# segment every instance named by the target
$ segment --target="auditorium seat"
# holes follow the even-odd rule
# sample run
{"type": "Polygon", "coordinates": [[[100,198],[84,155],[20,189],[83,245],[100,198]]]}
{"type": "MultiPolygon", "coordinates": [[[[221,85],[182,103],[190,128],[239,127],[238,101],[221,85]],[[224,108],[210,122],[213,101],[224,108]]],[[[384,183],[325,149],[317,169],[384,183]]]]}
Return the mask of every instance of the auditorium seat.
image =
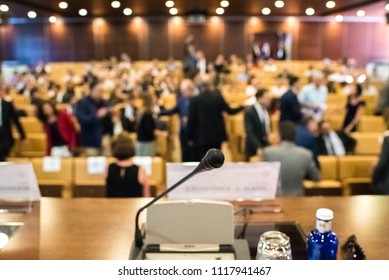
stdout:
{"type": "Polygon", "coordinates": [[[24,157],[42,157],[46,155],[47,153],[47,142],[46,135],[43,133],[29,133],[31,134],[27,134],[27,142],[22,142],[19,140],[16,141],[15,146],[15,152],[17,156],[24,157]]]}
{"type": "Polygon", "coordinates": [[[382,133],[386,130],[385,125],[383,118],[384,117],[378,116],[362,116],[359,123],[358,127],[358,131],[362,133],[363,132],[371,132],[382,133]]]}
{"type": "Polygon", "coordinates": [[[73,169],[73,158],[60,158],[60,170],[53,170],[51,171],[44,168],[44,162],[45,158],[33,158],[32,162],[41,192],[42,196],[59,197],[68,198],[72,197],[72,191],[73,169]]]}
{"type": "Polygon", "coordinates": [[[352,136],[356,141],[355,155],[377,155],[380,153],[381,149],[381,144],[380,146],[379,140],[382,135],[382,133],[366,132],[354,132],[356,133],[352,133],[352,136]]]}
{"type": "MultiPolygon", "coordinates": [[[[92,174],[88,172],[88,158],[84,157],[79,158],[74,158],[74,182],[73,191],[74,197],[105,197],[105,183],[106,169],[102,172],[98,173],[94,173],[92,174]]],[[[109,163],[114,161],[114,158],[106,158],[106,168],[109,164],[109,163]]]]}
{"type": "Polygon", "coordinates": [[[371,194],[371,187],[370,187],[373,168],[374,164],[378,157],[372,156],[348,156],[344,157],[339,157],[339,179],[343,185],[343,195],[366,194],[371,194]]]}
{"type": "Polygon", "coordinates": [[[331,125],[334,130],[340,130],[342,127],[344,119],[344,115],[331,115],[325,118],[331,125]]]}
{"type": "Polygon", "coordinates": [[[38,119],[37,117],[31,116],[27,116],[29,117],[24,117],[20,118],[20,121],[25,131],[25,133],[29,134],[32,133],[44,133],[44,129],[42,124],[38,119]]]}
{"type": "Polygon", "coordinates": [[[342,195],[342,185],[338,178],[338,158],[335,156],[319,156],[319,160],[321,167],[321,180],[317,182],[311,181],[307,181],[309,180],[304,181],[304,191],[306,196],[327,195],[342,195]]]}

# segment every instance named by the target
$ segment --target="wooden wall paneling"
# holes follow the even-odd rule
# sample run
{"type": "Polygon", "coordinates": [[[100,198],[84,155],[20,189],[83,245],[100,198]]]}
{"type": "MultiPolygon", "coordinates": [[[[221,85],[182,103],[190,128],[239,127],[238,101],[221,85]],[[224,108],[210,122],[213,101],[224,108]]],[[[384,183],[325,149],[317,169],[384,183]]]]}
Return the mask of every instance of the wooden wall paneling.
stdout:
{"type": "MultiPolygon", "coordinates": [[[[170,19],[169,20],[169,40],[171,40],[171,50],[169,50],[169,55],[171,58],[180,60],[183,59],[184,49],[184,41],[185,39],[190,33],[187,21],[182,17],[174,17],[170,19]]],[[[193,42],[197,45],[198,42],[193,42]]]]}
{"type": "Polygon", "coordinates": [[[343,38],[347,41],[343,44],[344,50],[343,48],[343,53],[346,57],[355,58],[360,66],[364,64],[369,56],[368,51],[368,46],[371,42],[368,42],[368,28],[366,23],[345,23],[344,26],[347,30],[347,35],[343,38]]]}
{"type": "Polygon", "coordinates": [[[93,32],[92,23],[75,23],[71,25],[74,41],[74,55],[75,61],[88,61],[96,59],[94,49],[93,32]]]}
{"type": "Polygon", "coordinates": [[[125,33],[126,23],[112,22],[108,22],[106,26],[106,31],[104,35],[105,39],[104,38],[105,52],[105,57],[108,58],[112,56],[119,58],[122,53],[126,52],[125,43],[125,38],[126,34],[125,33]]]}
{"type": "Polygon", "coordinates": [[[376,60],[389,60],[389,24],[386,24],[386,21],[381,23],[375,23],[369,24],[368,28],[370,33],[372,34],[371,39],[369,43],[369,49],[368,56],[365,58],[369,61],[376,60]]]}
{"type": "Polygon", "coordinates": [[[310,22],[300,22],[299,27],[299,34],[298,57],[295,59],[306,60],[319,60],[323,57],[322,53],[323,36],[322,27],[322,23],[310,22]]]}
{"type": "Polygon", "coordinates": [[[72,31],[69,26],[62,23],[58,23],[54,24],[49,24],[44,26],[45,30],[45,36],[49,51],[50,61],[70,61],[75,59],[74,48],[73,49],[74,42],[72,34],[72,31]]]}
{"type": "Polygon", "coordinates": [[[133,23],[133,19],[132,21],[127,22],[124,27],[123,42],[123,51],[128,54],[131,58],[131,59],[135,60],[139,59],[139,47],[137,30],[135,28],[133,23]]]}
{"type": "Polygon", "coordinates": [[[225,21],[224,24],[225,25],[224,30],[224,53],[227,59],[231,54],[235,54],[242,58],[246,55],[244,46],[245,38],[244,30],[244,26],[243,22],[229,21],[225,21]]]}
{"type": "Polygon", "coordinates": [[[343,37],[343,25],[342,23],[333,21],[334,22],[331,22],[323,23],[323,44],[322,51],[323,49],[322,55],[323,57],[327,57],[334,60],[335,59],[339,59],[342,55],[342,46],[344,38],[343,37]]]}
{"type": "Polygon", "coordinates": [[[160,20],[156,21],[148,21],[149,26],[149,30],[150,30],[148,38],[148,55],[149,59],[154,59],[154,58],[162,60],[166,60],[169,56],[169,41],[170,43],[169,34],[169,22],[166,20],[160,20]]]}

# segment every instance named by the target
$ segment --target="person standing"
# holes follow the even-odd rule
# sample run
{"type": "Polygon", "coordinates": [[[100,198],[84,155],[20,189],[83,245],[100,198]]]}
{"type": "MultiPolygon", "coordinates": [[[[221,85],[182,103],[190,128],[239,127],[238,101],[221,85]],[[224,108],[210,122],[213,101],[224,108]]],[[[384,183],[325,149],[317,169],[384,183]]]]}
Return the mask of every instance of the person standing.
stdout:
{"type": "Polygon", "coordinates": [[[102,140],[104,133],[104,126],[107,118],[111,121],[108,104],[103,98],[103,88],[101,82],[95,85],[92,85],[90,94],[81,99],[77,102],[75,115],[80,125],[80,147],[85,148],[85,151],[88,156],[96,156],[101,154],[102,140]]]}
{"type": "Polygon", "coordinates": [[[77,142],[77,133],[75,125],[70,115],[64,110],[58,111],[52,103],[48,101],[44,101],[38,109],[38,119],[43,123],[47,139],[48,145],[48,155],[55,156],[63,156],[67,157],[72,155],[75,150],[77,142]]]}
{"type": "Polygon", "coordinates": [[[297,77],[293,77],[289,79],[289,90],[281,97],[280,102],[280,121],[290,121],[296,124],[297,124],[301,121],[302,117],[302,113],[301,111],[300,104],[297,97],[299,90],[299,78],[297,77]]]}
{"type": "Polygon", "coordinates": [[[195,93],[195,86],[193,82],[188,79],[184,79],[180,85],[180,96],[177,102],[176,106],[169,110],[163,109],[160,112],[160,116],[167,115],[179,114],[180,120],[180,134],[181,156],[183,162],[194,161],[193,153],[193,149],[188,144],[187,128],[188,124],[189,110],[190,99],[191,100],[195,93]]]}
{"type": "Polygon", "coordinates": [[[26,135],[24,129],[19,120],[19,117],[15,108],[12,102],[6,100],[6,96],[5,92],[4,85],[0,85],[0,161],[5,161],[11,150],[14,144],[14,139],[12,133],[11,125],[14,124],[16,127],[21,139],[26,141],[26,135]]]}
{"type": "Polygon", "coordinates": [[[357,126],[364,112],[364,108],[366,105],[365,101],[362,98],[362,85],[354,83],[348,86],[350,90],[349,95],[347,101],[346,109],[346,113],[343,124],[342,129],[345,134],[349,135],[357,130],[357,126]]]}
{"type": "Polygon", "coordinates": [[[223,116],[223,112],[227,112],[229,114],[234,114],[238,113],[244,109],[244,107],[232,108],[229,106],[219,91],[214,88],[211,84],[208,76],[203,76],[200,85],[200,94],[192,98],[189,107],[188,132],[188,144],[194,148],[194,159],[199,162],[210,148],[221,149],[221,145],[223,141],[227,140],[227,135],[223,116]]]}
{"type": "Polygon", "coordinates": [[[254,156],[258,156],[262,159],[263,149],[269,144],[268,139],[268,135],[270,132],[270,119],[268,111],[268,108],[271,102],[271,94],[268,90],[264,89],[259,89],[256,94],[256,103],[247,110],[244,115],[244,122],[246,134],[246,146],[245,153],[247,161],[250,157],[254,156]]]}
{"type": "Polygon", "coordinates": [[[314,72],[312,79],[312,83],[309,84],[303,87],[300,93],[298,98],[302,108],[302,113],[305,115],[310,115],[314,117],[318,121],[322,121],[324,113],[326,109],[326,105],[328,92],[328,88],[322,83],[324,78],[322,72],[314,72]]]}

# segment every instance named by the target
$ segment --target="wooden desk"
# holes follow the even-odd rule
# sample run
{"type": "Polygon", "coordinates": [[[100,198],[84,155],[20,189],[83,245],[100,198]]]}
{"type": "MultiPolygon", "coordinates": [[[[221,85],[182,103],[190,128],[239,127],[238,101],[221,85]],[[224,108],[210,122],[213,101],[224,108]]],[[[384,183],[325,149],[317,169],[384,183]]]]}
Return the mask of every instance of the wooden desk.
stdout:
{"type": "MultiPolygon", "coordinates": [[[[40,205],[40,211],[34,211],[33,216],[40,215],[40,219],[35,219],[24,217],[26,223],[19,230],[4,249],[0,253],[0,259],[8,258],[17,259],[33,259],[37,256],[41,259],[53,259],[124,260],[128,259],[131,245],[134,234],[134,217],[138,208],[144,205],[150,199],[117,199],[93,198],[68,199],[42,198],[40,205]],[[23,238],[38,231],[40,239],[26,247],[28,240],[23,238]],[[38,254],[27,254],[25,249],[37,250],[38,254]]],[[[365,251],[367,259],[389,259],[389,251],[387,247],[389,243],[389,225],[387,221],[387,216],[389,212],[389,196],[352,196],[348,197],[319,197],[281,198],[276,200],[284,210],[280,213],[261,213],[250,216],[250,222],[293,221],[299,222],[306,234],[315,227],[315,217],[316,209],[322,207],[331,208],[334,212],[333,230],[338,233],[341,245],[351,233],[357,236],[358,241],[365,251]]],[[[0,214],[0,221],[21,219],[16,216],[7,214],[0,214]]],[[[342,258],[339,250],[337,258],[342,258]]]]}

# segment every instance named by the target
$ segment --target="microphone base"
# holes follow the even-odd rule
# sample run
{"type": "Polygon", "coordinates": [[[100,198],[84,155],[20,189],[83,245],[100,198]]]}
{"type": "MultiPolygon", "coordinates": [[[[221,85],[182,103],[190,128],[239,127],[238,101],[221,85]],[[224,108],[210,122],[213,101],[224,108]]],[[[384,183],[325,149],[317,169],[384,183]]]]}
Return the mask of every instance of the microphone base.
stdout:
{"type": "MultiPolygon", "coordinates": [[[[188,260],[216,260],[220,259],[241,260],[250,260],[250,255],[248,241],[244,239],[235,239],[232,248],[234,253],[216,252],[153,252],[151,256],[155,260],[163,260],[170,259],[179,260],[183,259],[188,260]]],[[[149,259],[146,252],[147,251],[147,245],[144,245],[140,248],[136,247],[134,241],[131,246],[129,260],[142,260],[149,259]]]]}

